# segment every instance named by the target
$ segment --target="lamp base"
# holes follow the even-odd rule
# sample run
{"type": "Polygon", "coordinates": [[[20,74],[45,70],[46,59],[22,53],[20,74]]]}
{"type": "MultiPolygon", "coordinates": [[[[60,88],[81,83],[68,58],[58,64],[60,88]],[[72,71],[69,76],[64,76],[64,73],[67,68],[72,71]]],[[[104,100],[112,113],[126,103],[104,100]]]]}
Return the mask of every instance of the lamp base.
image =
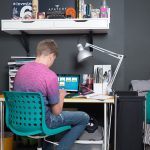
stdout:
{"type": "Polygon", "coordinates": [[[108,95],[110,96],[114,96],[114,92],[112,91],[113,92],[109,92],[108,95]]]}
{"type": "Polygon", "coordinates": [[[108,95],[114,96],[113,95],[114,91],[110,88],[108,86],[107,89],[108,95]]]}

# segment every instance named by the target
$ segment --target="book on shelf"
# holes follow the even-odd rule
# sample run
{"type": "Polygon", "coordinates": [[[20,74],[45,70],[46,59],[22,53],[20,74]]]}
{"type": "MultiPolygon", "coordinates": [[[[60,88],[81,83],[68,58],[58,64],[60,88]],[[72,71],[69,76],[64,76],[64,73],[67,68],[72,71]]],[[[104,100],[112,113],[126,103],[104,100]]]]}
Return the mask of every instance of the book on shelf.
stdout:
{"type": "Polygon", "coordinates": [[[32,0],[13,0],[11,1],[12,7],[12,18],[15,19],[23,19],[32,18],[32,0]]]}
{"type": "Polygon", "coordinates": [[[35,59],[35,57],[33,56],[27,57],[29,56],[11,56],[11,59],[35,59]]]}
{"type": "Polygon", "coordinates": [[[71,11],[76,9],[76,0],[43,0],[45,1],[40,0],[39,3],[39,12],[45,12],[46,16],[46,18],[53,19],[65,18],[67,17],[66,15],[66,11],[68,8],[72,8],[70,9],[71,11]]]}
{"type": "Polygon", "coordinates": [[[13,71],[13,73],[18,71],[19,70],[15,68],[11,68],[11,70],[9,67],[9,73],[12,73],[13,71]]]}
{"type": "Polygon", "coordinates": [[[16,75],[16,73],[10,73],[9,76],[11,77],[15,77],[16,75]]]}
{"type": "Polygon", "coordinates": [[[8,65],[23,65],[27,63],[31,62],[33,61],[15,61],[13,62],[8,62],[8,65]]]}
{"type": "Polygon", "coordinates": [[[31,62],[35,60],[35,57],[31,57],[21,56],[11,56],[11,61],[8,62],[8,65],[21,65],[25,64],[29,62],[31,62]]]}
{"type": "Polygon", "coordinates": [[[36,12],[36,18],[34,15],[34,9],[35,11],[34,5],[32,0],[13,0],[12,3],[12,18],[15,19],[24,19],[28,20],[37,18],[40,19],[41,14],[44,20],[45,18],[50,19],[54,19],[77,18],[81,19],[86,18],[98,18],[102,17],[106,18],[110,18],[110,8],[106,5],[107,7],[104,9],[101,4],[95,7],[94,6],[93,2],[89,3],[88,1],[84,0],[47,0],[41,1],[43,0],[38,0],[38,6],[37,4],[38,9],[36,12]],[[102,10],[106,10],[107,15],[106,16],[102,15],[102,10]],[[68,11],[69,9],[69,13],[68,15],[68,11]]]}
{"type": "Polygon", "coordinates": [[[76,12],[76,18],[79,18],[79,10],[78,12],[79,8],[79,0],[76,0],[75,8],[76,12]]]}

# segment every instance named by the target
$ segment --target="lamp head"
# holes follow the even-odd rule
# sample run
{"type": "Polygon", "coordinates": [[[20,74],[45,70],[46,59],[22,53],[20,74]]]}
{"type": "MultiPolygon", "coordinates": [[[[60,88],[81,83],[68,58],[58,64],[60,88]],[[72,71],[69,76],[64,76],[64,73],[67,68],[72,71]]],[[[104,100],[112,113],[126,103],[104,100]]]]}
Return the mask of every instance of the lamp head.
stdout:
{"type": "Polygon", "coordinates": [[[80,62],[81,62],[88,58],[92,56],[92,53],[89,51],[83,48],[82,44],[79,43],[77,46],[79,52],[77,57],[77,61],[80,62]]]}

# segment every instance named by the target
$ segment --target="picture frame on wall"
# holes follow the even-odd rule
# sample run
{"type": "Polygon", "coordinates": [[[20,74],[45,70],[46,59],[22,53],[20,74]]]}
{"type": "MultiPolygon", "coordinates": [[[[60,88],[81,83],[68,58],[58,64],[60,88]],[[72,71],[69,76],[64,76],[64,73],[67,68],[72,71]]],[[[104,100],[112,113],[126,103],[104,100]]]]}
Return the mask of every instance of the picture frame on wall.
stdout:
{"type": "Polygon", "coordinates": [[[12,18],[15,19],[31,19],[32,17],[32,0],[13,0],[12,3],[12,18]]]}
{"type": "Polygon", "coordinates": [[[111,79],[112,73],[111,69],[111,65],[94,65],[94,78],[93,89],[95,93],[101,94],[105,94],[107,91],[106,92],[107,88],[107,87],[111,79]]]}

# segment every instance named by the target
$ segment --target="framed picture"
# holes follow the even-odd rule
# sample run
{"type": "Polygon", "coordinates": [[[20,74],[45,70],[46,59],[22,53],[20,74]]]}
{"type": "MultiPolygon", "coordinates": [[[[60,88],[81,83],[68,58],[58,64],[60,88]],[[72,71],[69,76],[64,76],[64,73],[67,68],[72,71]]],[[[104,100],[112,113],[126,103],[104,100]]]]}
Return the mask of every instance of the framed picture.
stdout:
{"type": "Polygon", "coordinates": [[[94,92],[98,93],[103,94],[104,91],[106,90],[109,83],[111,79],[112,74],[111,69],[111,65],[94,65],[94,83],[93,88],[94,92]]]}
{"type": "Polygon", "coordinates": [[[46,17],[49,18],[63,18],[65,17],[66,9],[69,8],[73,8],[75,11],[76,7],[76,0],[39,0],[39,12],[44,12],[46,13],[46,17]]]}
{"type": "Polygon", "coordinates": [[[15,19],[23,19],[32,18],[32,0],[13,0],[12,3],[12,18],[15,19]]]}

